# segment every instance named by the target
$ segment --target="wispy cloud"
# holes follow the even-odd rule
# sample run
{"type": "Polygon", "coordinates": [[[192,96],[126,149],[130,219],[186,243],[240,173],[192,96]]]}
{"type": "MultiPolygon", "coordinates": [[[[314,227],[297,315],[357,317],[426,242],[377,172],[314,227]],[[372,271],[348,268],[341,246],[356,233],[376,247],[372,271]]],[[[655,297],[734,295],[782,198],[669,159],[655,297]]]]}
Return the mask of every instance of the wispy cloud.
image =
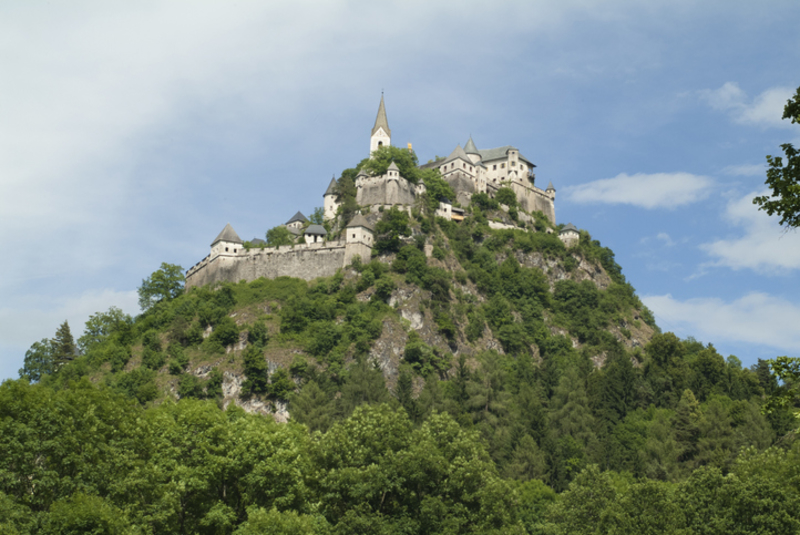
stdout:
{"type": "Polygon", "coordinates": [[[783,107],[794,92],[793,88],[780,86],[767,89],[751,100],[736,82],[727,82],[715,90],[707,90],[701,91],[701,96],[713,109],[729,113],[734,122],[741,124],[756,125],[767,127],[790,127],[790,121],[782,121],[783,107]]]}
{"type": "Polygon", "coordinates": [[[728,267],[734,269],[751,269],[761,272],[778,272],[800,268],[800,234],[794,231],[784,231],[778,224],[777,218],[769,216],[752,204],[753,197],[766,193],[753,192],[732,201],[726,206],[725,219],[734,227],[744,232],[737,237],[717,240],[702,244],[700,248],[716,260],[701,266],[704,268],[714,266],[728,267]]]}
{"type": "Polygon", "coordinates": [[[759,164],[744,164],[727,166],[723,170],[724,174],[732,176],[765,176],[766,172],[766,162],[759,164]]]}
{"type": "Polygon", "coordinates": [[[759,344],[774,348],[778,351],[797,356],[800,352],[800,330],[796,328],[800,323],[800,306],[778,297],[763,293],[753,292],[732,301],[727,301],[717,298],[693,298],[682,301],[674,298],[670,294],[657,296],[643,296],[642,301],[654,312],[661,328],[674,331],[681,336],[694,336],[703,340],[723,340],[759,344]]]}
{"type": "Polygon", "coordinates": [[[714,183],[710,177],[680,172],[675,173],[636,174],[632,175],[621,174],[613,178],[598,180],[566,189],[567,198],[573,202],[581,204],[626,204],[648,209],[661,208],[671,209],[705,199],[714,183]]]}

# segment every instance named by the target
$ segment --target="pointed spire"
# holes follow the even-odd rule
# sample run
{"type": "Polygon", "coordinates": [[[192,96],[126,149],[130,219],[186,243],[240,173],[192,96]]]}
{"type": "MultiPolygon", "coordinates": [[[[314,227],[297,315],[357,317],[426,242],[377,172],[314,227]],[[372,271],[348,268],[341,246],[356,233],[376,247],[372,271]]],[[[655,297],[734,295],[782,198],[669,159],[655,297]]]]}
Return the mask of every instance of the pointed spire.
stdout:
{"type": "Polygon", "coordinates": [[[556,191],[553,185],[552,181],[549,182],[546,192],[547,191],[556,191]]]}
{"type": "Polygon", "coordinates": [[[224,241],[241,244],[242,242],[238,235],[230,224],[229,222],[212,243],[212,248],[218,241],[224,241]]]}
{"type": "Polygon", "coordinates": [[[394,160],[393,159],[388,168],[388,170],[392,170],[397,171],[399,172],[399,168],[396,164],[394,160]]]}
{"type": "Polygon", "coordinates": [[[468,154],[479,154],[478,150],[471,136],[471,134],[469,138],[469,139],[464,148],[465,153],[468,154]]]}
{"type": "Polygon", "coordinates": [[[379,128],[383,128],[387,135],[391,137],[391,132],[389,128],[385,108],[384,98],[382,93],[378,112],[374,126],[371,133],[374,135],[379,128]]]}
{"type": "Polygon", "coordinates": [[[323,196],[333,195],[337,194],[335,192],[337,186],[337,182],[335,176],[334,176],[331,181],[326,191],[323,196]]]}

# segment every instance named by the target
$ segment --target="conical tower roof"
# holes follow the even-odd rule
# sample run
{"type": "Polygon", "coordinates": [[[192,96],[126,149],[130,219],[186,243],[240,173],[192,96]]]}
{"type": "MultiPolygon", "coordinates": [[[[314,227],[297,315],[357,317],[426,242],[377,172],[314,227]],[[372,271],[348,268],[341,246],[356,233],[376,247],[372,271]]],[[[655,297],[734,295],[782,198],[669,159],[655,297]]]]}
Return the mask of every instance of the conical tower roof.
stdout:
{"type": "Polygon", "coordinates": [[[386,114],[383,94],[382,93],[378,113],[371,134],[375,134],[379,128],[383,128],[387,135],[391,136],[391,132],[389,128],[386,114]]]}
{"type": "Polygon", "coordinates": [[[242,243],[242,241],[229,222],[212,243],[211,246],[215,245],[218,241],[225,241],[240,244],[242,243]]]}
{"type": "Polygon", "coordinates": [[[349,223],[346,228],[363,227],[368,228],[366,229],[372,230],[372,226],[368,222],[365,217],[361,214],[357,214],[349,223]]]}
{"type": "Polygon", "coordinates": [[[399,168],[396,164],[394,160],[392,160],[387,170],[391,170],[398,171],[399,173],[399,168]]]}
{"type": "Polygon", "coordinates": [[[301,221],[299,222],[304,223],[308,221],[306,217],[299,211],[285,224],[287,225],[296,221],[301,221]]]}
{"type": "Polygon", "coordinates": [[[333,195],[337,194],[335,192],[337,186],[337,182],[335,176],[331,181],[326,191],[323,196],[333,195]]]}
{"type": "Polygon", "coordinates": [[[465,153],[468,154],[475,154],[480,155],[480,154],[471,136],[470,137],[464,148],[465,153]]]}
{"type": "Polygon", "coordinates": [[[555,189],[551,180],[549,183],[546,191],[551,191],[549,190],[555,191],[555,189]]]}

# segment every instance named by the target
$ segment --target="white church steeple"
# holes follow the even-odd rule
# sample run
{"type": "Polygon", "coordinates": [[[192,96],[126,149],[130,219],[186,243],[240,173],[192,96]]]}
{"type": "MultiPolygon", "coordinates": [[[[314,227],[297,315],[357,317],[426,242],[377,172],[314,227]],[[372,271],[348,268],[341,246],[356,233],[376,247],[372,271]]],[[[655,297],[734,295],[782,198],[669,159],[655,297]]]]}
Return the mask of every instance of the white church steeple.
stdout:
{"type": "Polygon", "coordinates": [[[391,131],[389,128],[385,108],[383,93],[382,94],[378,113],[371,133],[370,144],[370,155],[380,147],[385,145],[387,146],[391,145],[390,141],[391,135],[391,131]]]}

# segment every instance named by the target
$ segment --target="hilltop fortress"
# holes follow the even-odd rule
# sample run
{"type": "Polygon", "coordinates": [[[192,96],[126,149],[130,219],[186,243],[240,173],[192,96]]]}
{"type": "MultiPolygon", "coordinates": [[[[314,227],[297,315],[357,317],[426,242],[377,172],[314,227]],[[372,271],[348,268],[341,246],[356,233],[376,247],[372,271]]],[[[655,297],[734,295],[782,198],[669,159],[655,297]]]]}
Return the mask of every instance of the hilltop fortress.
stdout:
{"type": "MultiPolygon", "coordinates": [[[[299,243],[277,247],[263,247],[263,240],[255,240],[245,249],[243,242],[229,223],[211,244],[211,253],[186,272],[186,289],[222,281],[250,281],[263,277],[293,276],[307,280],[335,274],[338,269],[349,265],[356,256],[367,259],[371,256],[373,241],[373,225],[382,210],[396,206],[409,211],[427,191],[424,184],[413,184],[402,176],[394,161],[382,176],[371,176],[362,170],[356,177],[356,202],[364,215],[359,214],[346,224],[338,239],[328,241],[328,231],[321,225],[311,225],[299,211],[285,226],[299,243]]],[[[492,197],[503,187],[513,190],[522,209],[528,212],[541,211],[555,224],[555,189],[551,182],[545,190],[535,186],[535,165],[521,154],[517,148],[510,145],[491,149],[478,149],[471,136],[464,147],[458,145],[447,158],[438,159],[419,167],[437,169],[456,194],[456,202],[466,206],[474,193],[484,193],[492,197]]],[[[341,229],[338,214],[342,202],[335,177],[323,195],[323,211],[326,225],[335,230],[341,229]]],[[[382,95],[378,112],[370,137],[370,155],[382,146],[391,146],[391,131],[388,124],[384,100],[382,95]]],[[[463,220],[463,210],[452,206],[450,200],[442,199],[435,215],[456,220],[463,220]]]]}

